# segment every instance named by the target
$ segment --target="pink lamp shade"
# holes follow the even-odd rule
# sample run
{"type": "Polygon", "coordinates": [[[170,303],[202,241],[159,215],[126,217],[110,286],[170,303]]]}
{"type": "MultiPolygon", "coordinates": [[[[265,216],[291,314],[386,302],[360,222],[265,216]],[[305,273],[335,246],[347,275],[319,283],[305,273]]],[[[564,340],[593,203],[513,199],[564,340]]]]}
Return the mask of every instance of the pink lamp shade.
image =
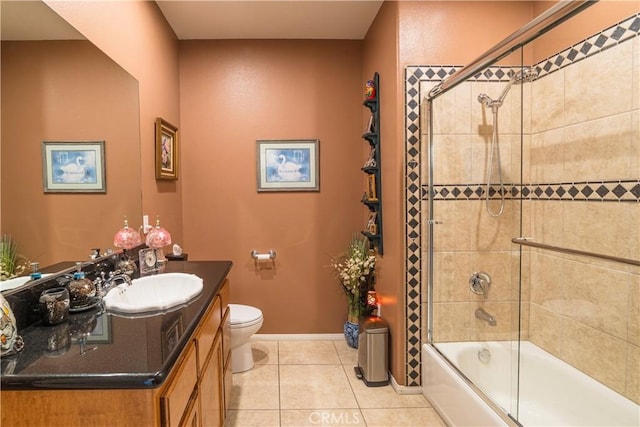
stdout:
{"type": "Polygon", "coordinates": [[[114,238],[114,246],[119,248],[130,249],[141,244],[142,242],[141,237],[138,231],[128,227],[128,221],[126,218],[124,221],[124,227],[115,233],[114,238]]]}
{"type": "Polygon", "coordinates": [[[156,226],[149,231],[146,238],[146,245],[151,248],[158,249],[168,245],[172,243],[171,236],[169,232],[164,228],[160,226],[160,222],[159,217],[156,222],[156,226]]]}

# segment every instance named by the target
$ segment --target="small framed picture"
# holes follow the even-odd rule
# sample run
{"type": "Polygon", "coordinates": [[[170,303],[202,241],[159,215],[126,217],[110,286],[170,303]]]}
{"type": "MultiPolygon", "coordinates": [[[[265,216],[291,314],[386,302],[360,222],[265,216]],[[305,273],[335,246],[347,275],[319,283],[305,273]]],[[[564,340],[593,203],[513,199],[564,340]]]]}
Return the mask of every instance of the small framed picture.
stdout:
{"type": "Polygon", "coordinates": [[[288,191],[319,191],[319,140],[257,140],[257,192],[288,191]]]}
{"type": "Polygon", "coordinates": [[[106,193],[105,162],[105,146],[104,141],[72,142],[66,142],[42,141],[42,150],[43,184],[45,193],[68,192],[106,193]]]}
{"type": "Polygon", "coordinates": [[[372,147],[370,151],[369,156],[363,167],[367,168],[370,167],[376,167],[377,165],[375,158],[375,147],[372,147]]]}
{"type": "Polygon", "coordinates": [[[178,163],[179,159],[178,154],[178,130],[177,128],[161,118],[157,118],[155,127],[156,145],[156,179],[161,180],[178,180],[178,163]]]}
{"type": "Polygon", "coordinates": [[[376,201],[378,200],[376,183],[376,176],[372,174],[371,173],[368,177],[368,190],[367,194],[369,202],[370,201],[376,201]]]}
{"type": "Polygon", "coordinates": [[[375,131],[375,121],[374,116],[372,113],[371,115],[368,122],[367,128],[365,129],[365,133],[374,133],[375,131]]]}
{"type": "Polygon", "coordinates": [[[377,234],[377,211],[376,213],[375,211],[370,213],[366,229],[369,233],[374,235],[377,234]]]}

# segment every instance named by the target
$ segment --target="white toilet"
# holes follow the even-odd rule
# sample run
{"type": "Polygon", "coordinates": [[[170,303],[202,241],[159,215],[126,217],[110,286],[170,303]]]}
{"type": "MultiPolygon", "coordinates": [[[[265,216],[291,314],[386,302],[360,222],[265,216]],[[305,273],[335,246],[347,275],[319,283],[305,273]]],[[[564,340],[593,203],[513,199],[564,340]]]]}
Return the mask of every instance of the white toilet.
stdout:
{"type": "Polygon", "coordinates": [[[251,306],[235,304],[229,304],[230,314],[231,341],[232,363],[232,372],[235,373],[247,371],[253,368],[254,362],[250,339],[261,327],[263,323],[263,316],[261,310],[251,306]]]}

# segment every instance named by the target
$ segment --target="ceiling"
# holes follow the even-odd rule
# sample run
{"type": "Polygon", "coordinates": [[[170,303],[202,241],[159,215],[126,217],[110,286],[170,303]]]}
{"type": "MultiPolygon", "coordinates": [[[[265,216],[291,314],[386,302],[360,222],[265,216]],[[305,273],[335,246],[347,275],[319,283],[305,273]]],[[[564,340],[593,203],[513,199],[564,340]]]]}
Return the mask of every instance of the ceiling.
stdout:
{"type": "MultiPolygon", "coordinates": [[[[262,0],[247,1],[243,0],[228,1],[224,0],[156,0],[157,4],[179,39],[183,40],[194,39],[363,39],[383,1],[363,0],[286,0],[282,1],[262,0]]],[[[1,40],[41,40],[80,39],[85,38],[69,25],[41,1],[2,0],[0,12],[2,18],[1,27],[1,40]]]]}

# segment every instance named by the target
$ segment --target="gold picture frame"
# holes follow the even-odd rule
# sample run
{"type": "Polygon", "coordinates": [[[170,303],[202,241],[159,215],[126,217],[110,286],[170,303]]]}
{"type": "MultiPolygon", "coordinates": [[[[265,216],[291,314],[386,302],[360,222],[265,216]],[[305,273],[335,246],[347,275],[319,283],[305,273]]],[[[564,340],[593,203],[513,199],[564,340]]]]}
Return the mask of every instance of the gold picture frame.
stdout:
{"type": "Polygon", "coordinates": [[[179,150],[178,139],[178,128],[161,118],[157,118],[155,125],[156,149],[156,180],[178,180],[178,175],[179,150]]]}
{"type": "Polygon", "coordinates": [[[378,200],[376,183],[376,176],[372,174],[368,176],[368,187],[367,192],[368,200],[371,201],[376,201],[378,200]]]}

